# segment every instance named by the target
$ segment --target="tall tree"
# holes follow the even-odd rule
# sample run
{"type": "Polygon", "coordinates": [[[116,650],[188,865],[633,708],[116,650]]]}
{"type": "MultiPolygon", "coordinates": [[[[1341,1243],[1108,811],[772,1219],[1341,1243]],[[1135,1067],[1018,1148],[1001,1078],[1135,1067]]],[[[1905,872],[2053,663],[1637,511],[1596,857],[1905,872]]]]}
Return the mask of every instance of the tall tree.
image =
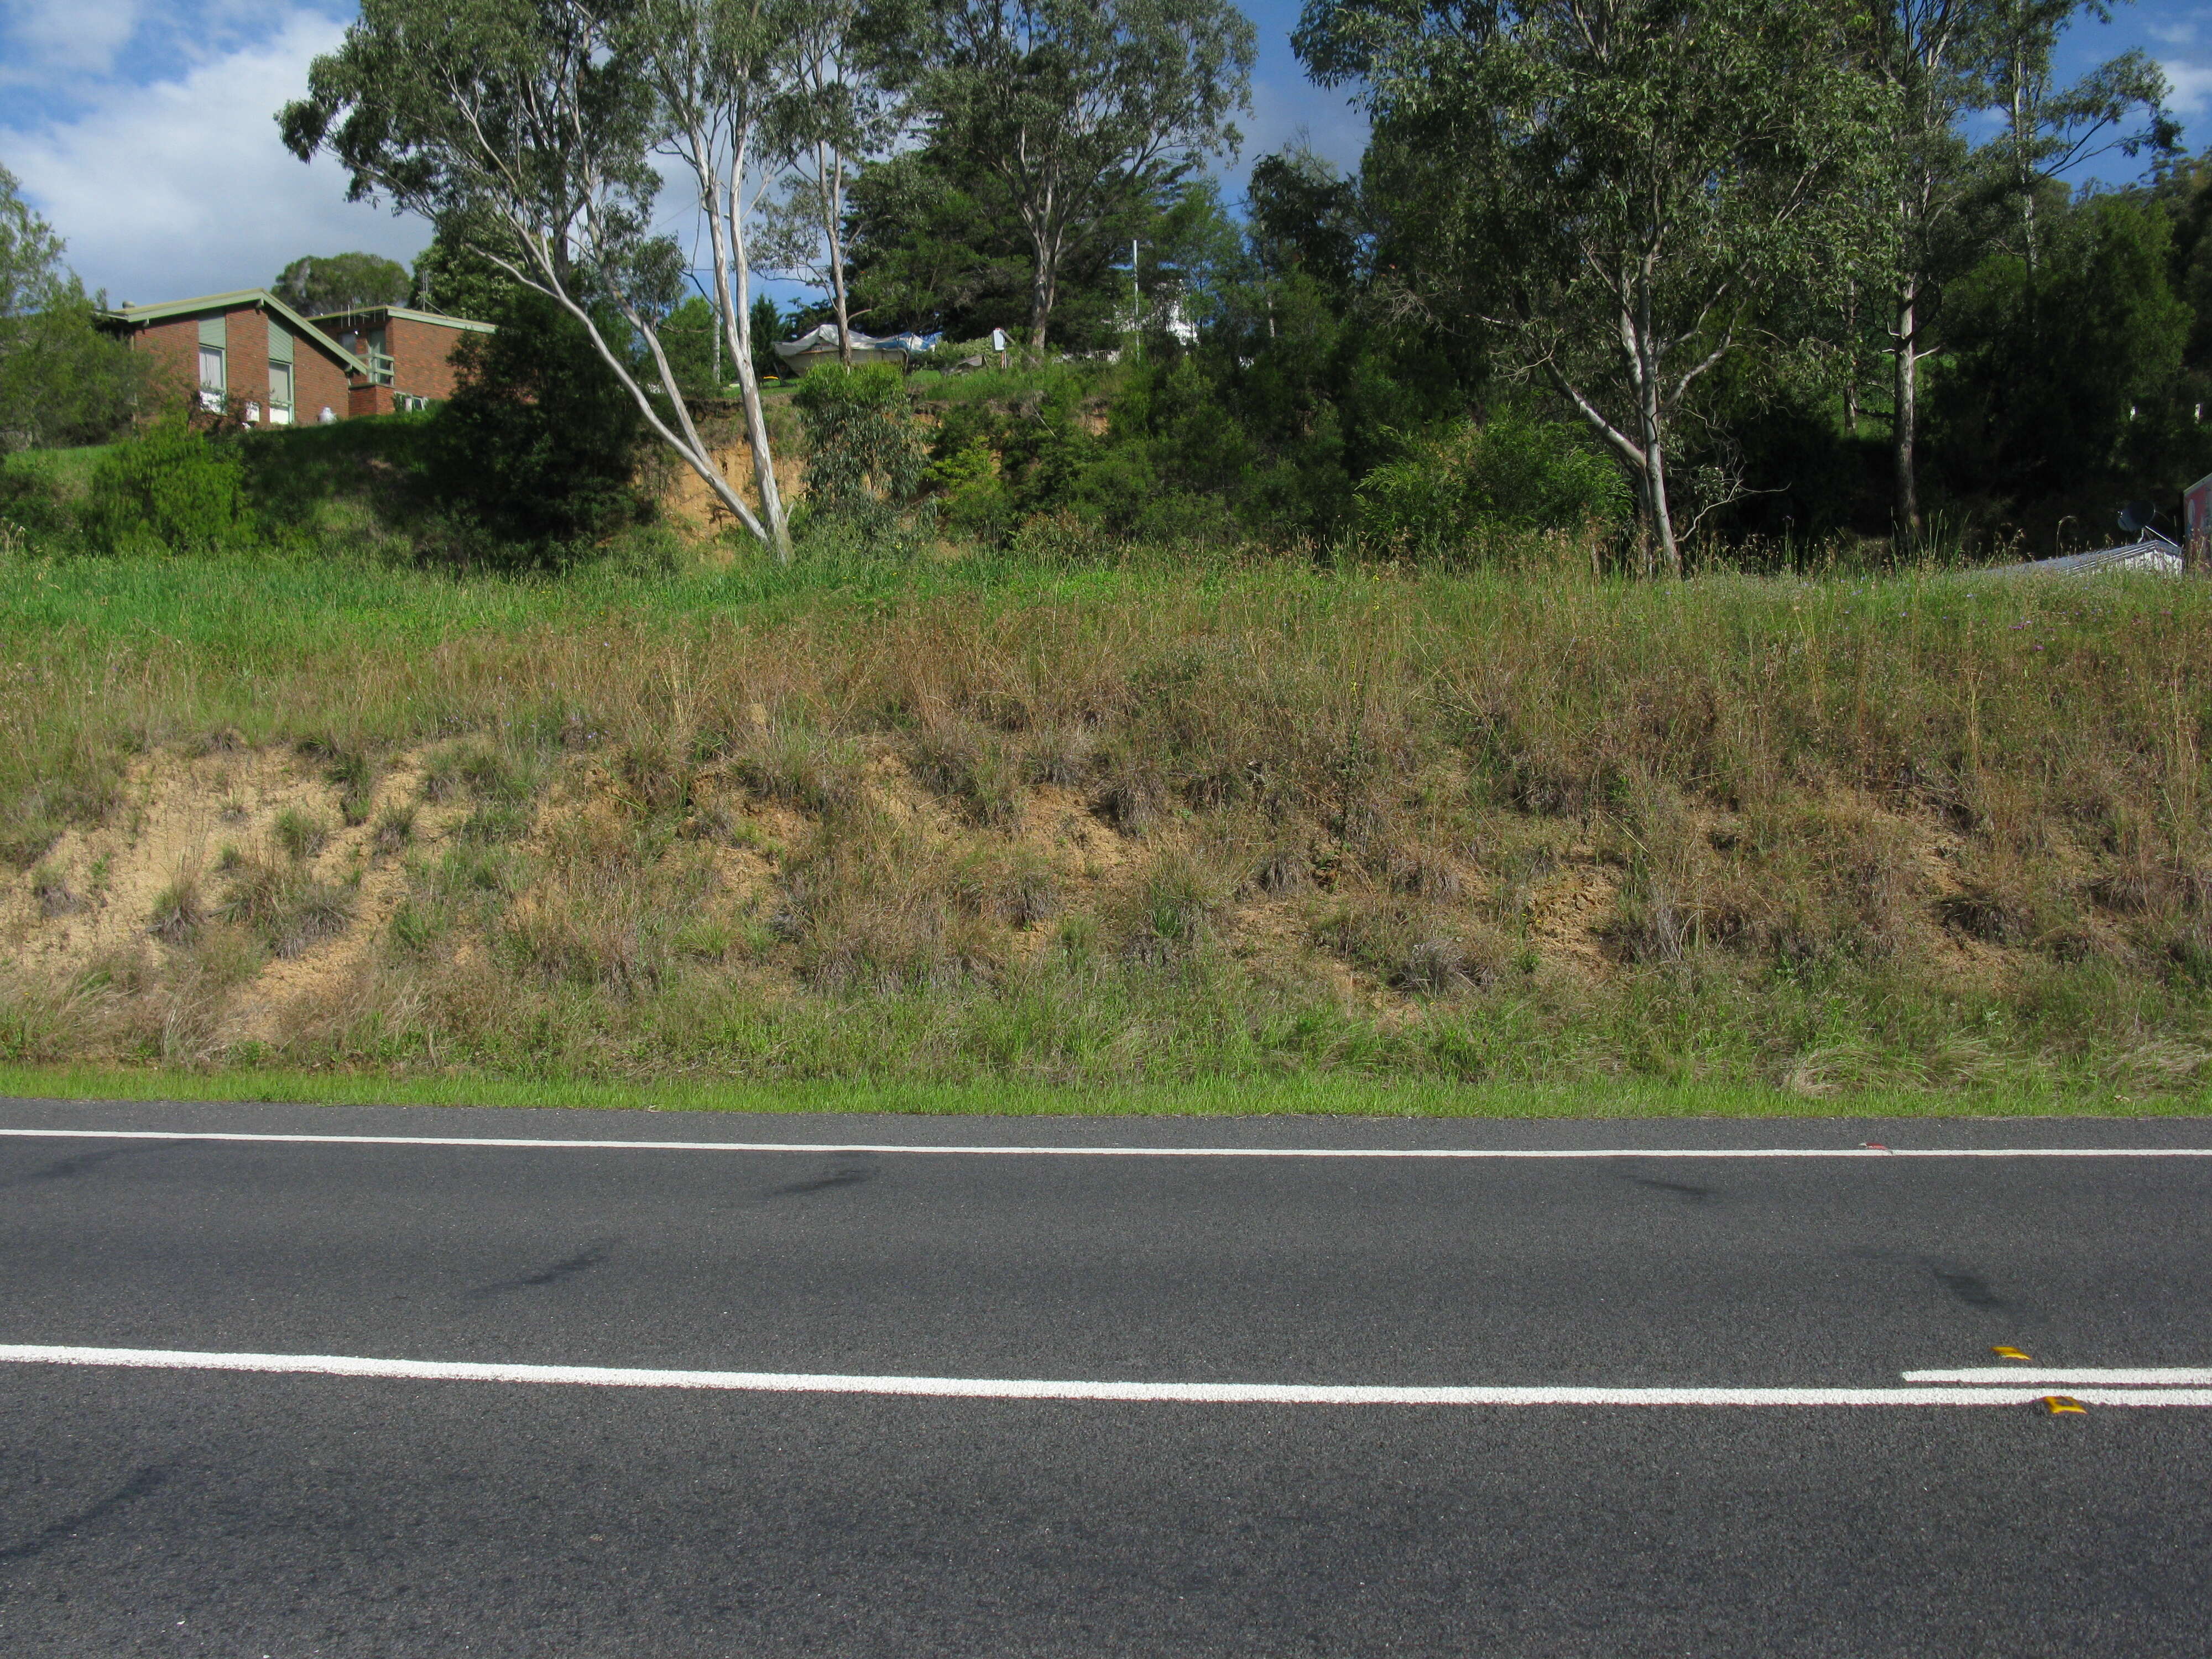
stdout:
{"type": "Polygon", "coordinates": [[[1990,104],[1999,42],[1997,9],[2011,0],[1891,0],[1868,11],[1868,59],[1873,73],[1892,90],[1893,175],[1885,195],[1894,264],[1891,300],[1892,463],[1896,530],[1909,538],[1920,528],[1917,460],[1920,364],[1933,353],[1928,308],[1931,289],[1952,240],[1948,235],[1973,190],[1967,143],[1960,128],[1965,116],[1990,104]]]}
{"type": "Polygon", "coordinates": [[[2000,143],[2005,180],[2014,196],[2020,216],[2022,257],[2032,270],[2039,257],[2036,198],[2040,186],[2115,150],[2132,159],[2148,149],[2155,156],[2171,156],[2180,134],[2163,107],[2167,87],[2160,68],[2138,50],[2125,52],[2091,70],[2069,87],[2054,84],[2055,60],[2059,38],[2078,15],[2110,22],[2111,7],[2102,0],[1995,0],[1996,53],[1992,69],[1994,100],[2004,112],[2005,130],[2000,143]]]}
{"type": "Polygon", "coordinates": [[[767,149],[778,63],[793,19],[787,0],[634,0],[622,38],[635,56],[656,105],[655,148],[688,170],[698,210],[708,226],[715,307],[740,390],[757,489],[762,503],[761,521],[739,514],[783,562],[791,557],[790,531],[775,471],[754,344],[750,226],[773,170],[767,149]]]}
{"type": "Polygon", "coordinates": [[[1156,196],[1215,154],[1232,154],[1242,140],[1230,116],[1248,107],[1255,37],[1252,24],[1227,0],[925,0],[903,64],[919,111],[937,139],[994,177],[1006,192],[1030,246],[1029,346],[1035,352],[1045,347],[1062,268],[1073,250],[1129,204],[1156,196]]]}
{"type": "Polygon", "coordinates": [[[64,264],[64,242],[22,198],[15,177],[0,167],[0,450],[93,442],[109,437],[130,418],[148,390],[152,360],[96,331],[94,321],[99,305],[86,295],[79,280],[64,264]]]}
{"type": "Polygon", "coordinates": [[[1841,9],[1826,0],[1310,0],[1293,43],[1324,85],[1355,82],[1376,126],[1368,177],[1419,201],[1425,257],[1395,279],[1405,299],[1455,326],[1485,325],[1524,370],[1541,374],[1582,416],[1629,474],[1640,509],[1645,563],[1679,574],[1683,563],[1668,472],[1674,428],[1699,380],[1759,333],[1762,319],[1820,294],[1835,300],[1875,266],[1879,240],[1866,210],[1881,162],[1882,97],[1850,63],[1841,9]]]}
{"type": "Polygon", "coordinates": [[[784,558],[789,545],[744,337],[742,247],[738,251],[734,327],[763,513],[756,514],[698,433],[655,327],[681,296],[683,259],[672,239],[654,234],[655,148],[666,143],[692,164],[701,205],[715,230],[718,291],[728,295],[727,203],[748,166],[746,143],[759,125],[754,66],[765,58],[763,3],[720,0],[366,0],[339,49],[311,64],[308,93],[279,114],[285,141],[304,160],[328,149],[349,169],[353,198],[378,197],[463,233],[483,256],[572,317],[655,435],[670,447],[750,532],[784,558]],[[631,337],[607,325],[611,313],[631,337]]]}
{"type": "Polygon", "coordinates": [[[872,9],[866,0],[793,0],[785,11],[784,38],[770,118],[770,141],[782,170],[784,191],[765,259],[772,267],[799,273],[829,292],[842,364],[851,367],[852,353],[846,234],[848,191],[854,173],[866,160],[889,149],[901,126],[901,103],[885,82],[870,27],[872,9]]]}
{"type": "Polygon", "coordinates": [[[381,306],[404,306],[412,295],[414,283],[409,269],[395,261],[365,252],[356,252],[327,256],[307,256],[289,263],[275,280],[271,290],[282,301],[309,317],[381,306]]]}

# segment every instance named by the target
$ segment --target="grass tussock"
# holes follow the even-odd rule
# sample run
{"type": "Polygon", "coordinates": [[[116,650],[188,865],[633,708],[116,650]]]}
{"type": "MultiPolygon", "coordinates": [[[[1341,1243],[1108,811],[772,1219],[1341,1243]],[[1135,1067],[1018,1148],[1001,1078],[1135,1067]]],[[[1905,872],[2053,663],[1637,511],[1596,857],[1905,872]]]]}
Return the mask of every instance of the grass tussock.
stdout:
{"type": "Polygon", "coordinates": [[[121,570],[0,570],[27,603],[0,709],[0,822],[21,927],[81,930],[122,902],[93,878],[94,857],[129,858],[137,778],[289,752],[295,799],[267,823],[267,851],[147,893],[136,937],[147,961],[9,970],[1,1059],[159,1059],[572,1076],[1117,1079],[1345,1073],[1468,1080],[1641,1079],[1755,1084],[1804,1096],[2046,1085],[2161,1097],[2212,1081],[2212,844],[2203,748],[2212,710],[2212,594],[2195,586],[1708,582],[1644,588],[1567,580],[1249,569],[1043,572],[987,586],[951,577],[775,590],[744,570],[583,603],[586,584],[431,588],[399,577],[378,606],[328,573],[302,572],[279,616],[179,610],[155,638],[92,602],[121,570]],[[249,1019],[246,988],[282,983],[280,1014],[249,1019]]]}

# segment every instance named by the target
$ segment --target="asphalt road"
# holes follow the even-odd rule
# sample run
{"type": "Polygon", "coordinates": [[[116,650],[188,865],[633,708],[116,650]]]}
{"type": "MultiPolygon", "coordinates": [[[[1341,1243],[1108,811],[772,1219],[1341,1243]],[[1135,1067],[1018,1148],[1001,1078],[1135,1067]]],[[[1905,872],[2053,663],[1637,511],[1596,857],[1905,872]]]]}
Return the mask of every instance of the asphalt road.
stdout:
{"type": "MultiPolygon", "coordinates": [[[[0,1654],[295,1656],[2192,1655],[2212,1652],[2212,1409],[1999,1407],[1358,1406],[928,1397],[398,1379],[0,1361],[0,1654]]],[[[436,1146],[0,1136],[0,1345],[937,1378],[1449,1385],[1887,1387],[1916,1369],[1989,1367],[2000,1344],[2057,1368],[2212,1366],[2212,1158],[1725,1158],[1727,1149],[2212,1147],[2207,1123],[1556,1123],[864,1119],[0,1102],[0,1127],[918,1145],[1668,1151],[1668,1158],[1372,1159],[436,1146]]]]}

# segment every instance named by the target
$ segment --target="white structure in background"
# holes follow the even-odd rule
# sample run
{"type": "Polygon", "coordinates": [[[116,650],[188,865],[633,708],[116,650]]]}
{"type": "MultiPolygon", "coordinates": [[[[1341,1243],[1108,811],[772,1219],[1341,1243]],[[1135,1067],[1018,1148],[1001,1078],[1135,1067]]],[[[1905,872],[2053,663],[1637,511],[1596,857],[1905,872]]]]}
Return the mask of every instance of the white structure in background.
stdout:
{"type": "MultiPolygon", "coordinates": [[[[853,363],[856,365],[888,362],[905,370],[912,355],[932,349],[939,343],[939,336],[908,333],[890,337],[874,337],[850,330],[853,363]]],[[[821,363],[840,362],[838,331],[834,323],[823,323],[793,341],[773,343],[773,349],[790,374],[799,374],[821,363]]]]}

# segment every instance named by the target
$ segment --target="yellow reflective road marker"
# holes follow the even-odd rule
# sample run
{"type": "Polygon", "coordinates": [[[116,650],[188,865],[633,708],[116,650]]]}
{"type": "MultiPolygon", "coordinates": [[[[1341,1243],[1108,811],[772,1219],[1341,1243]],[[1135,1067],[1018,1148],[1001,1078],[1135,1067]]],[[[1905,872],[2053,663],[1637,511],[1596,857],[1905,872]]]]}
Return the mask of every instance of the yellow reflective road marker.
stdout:
{"type": "Polygon", "coordinates": [[[2018,1347],[2008,1346],[1993,1346],[1990,1351],[1995,1356],[2003,1359],[2031,1363],[2031,1356],[2018,1347]]]}
{"type": "Polygon", "coordinates": [[[2086,1414],[2086,1408],[2078,1400],[2064,1395],[2050,1395],[2043,1398],[2039,1402],[2049,1414],[2086,1414]]]}

